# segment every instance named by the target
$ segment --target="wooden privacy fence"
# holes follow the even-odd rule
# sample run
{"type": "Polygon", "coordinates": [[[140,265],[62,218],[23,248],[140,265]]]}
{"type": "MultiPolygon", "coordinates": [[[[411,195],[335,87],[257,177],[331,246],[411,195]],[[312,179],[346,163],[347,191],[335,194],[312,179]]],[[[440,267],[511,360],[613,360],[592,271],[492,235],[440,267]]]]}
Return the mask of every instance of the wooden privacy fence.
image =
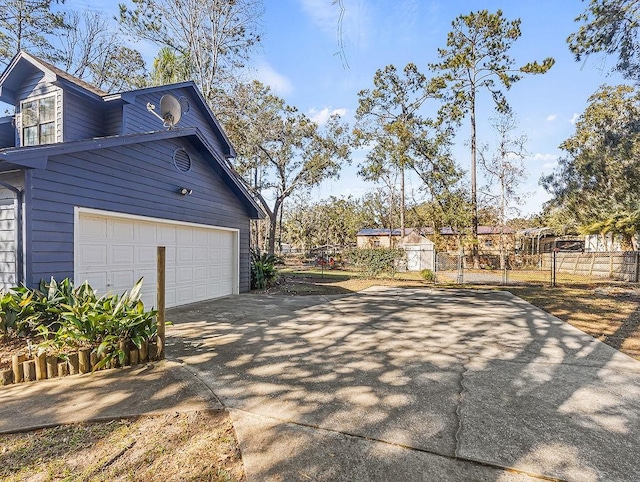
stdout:
{"type": "Polygon", "coordinates": [[[555,254],[555,272],[587,278],[606,278],[623,281],[634,282],[640,282],[640,251],[628,251],[626,252],[565,252],[549,253],[542,256],[542,264],[545,269],[553,270],[553,258],[555,254]]]}

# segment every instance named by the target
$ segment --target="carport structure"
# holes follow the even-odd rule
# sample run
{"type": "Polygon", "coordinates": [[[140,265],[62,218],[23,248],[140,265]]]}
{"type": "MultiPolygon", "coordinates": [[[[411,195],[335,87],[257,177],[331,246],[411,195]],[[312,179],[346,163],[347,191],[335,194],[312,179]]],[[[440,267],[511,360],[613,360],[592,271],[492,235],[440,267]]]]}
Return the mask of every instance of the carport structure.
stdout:
{"type": "Polygon", "coordinates": [[[177,323],[170,328],[168,352],[205,383],[232,412],[249,480],[541,480],[612,481],[635,480],[640,449],[640,363],[506,292],[457,290],[374,288],[353,295],[293,297],[244,295],[178,308],[168,315],[177,323]]]}

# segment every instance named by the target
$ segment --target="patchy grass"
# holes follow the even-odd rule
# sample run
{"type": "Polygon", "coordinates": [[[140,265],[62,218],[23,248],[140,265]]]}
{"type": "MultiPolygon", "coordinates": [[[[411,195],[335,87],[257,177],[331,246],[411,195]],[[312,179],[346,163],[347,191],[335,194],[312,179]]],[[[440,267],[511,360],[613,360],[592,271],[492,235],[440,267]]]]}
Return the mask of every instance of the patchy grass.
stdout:
{"type": "Polygon", "coordinates": [[[227,413],[218,411],[202,411],[158,416],[144,416],[136,419],[62,426],[25,433],[0,435],[0,479],[7,482],[28,480],[49,481],[82,481],[159,480],[168,481],[201,480],[222,482],[245,481],[240,453],[231,421],[227,413]]]}
{"type": "Polygon", "coordinates": [[[614,290],[603,290],[593,286],[559,287],[554,288],[534,286],[518,286],[504,288],[534,305],[628,355],[640,361],[640,298],[626,291],[618,292],[614,290]]]}

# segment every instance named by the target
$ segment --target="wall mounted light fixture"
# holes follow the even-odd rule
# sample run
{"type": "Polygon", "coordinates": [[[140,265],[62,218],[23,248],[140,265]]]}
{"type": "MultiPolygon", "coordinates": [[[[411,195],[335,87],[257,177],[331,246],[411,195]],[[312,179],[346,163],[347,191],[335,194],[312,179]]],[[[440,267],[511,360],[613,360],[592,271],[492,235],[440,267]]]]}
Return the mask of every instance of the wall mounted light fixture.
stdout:
{"type": "Polygon", "coordinates": [[[185,195],[183,196],[190,195],[191,195],[193,191],[191,189],[184,187],[180,187],[179,190],[180,194],[185,195]]]}

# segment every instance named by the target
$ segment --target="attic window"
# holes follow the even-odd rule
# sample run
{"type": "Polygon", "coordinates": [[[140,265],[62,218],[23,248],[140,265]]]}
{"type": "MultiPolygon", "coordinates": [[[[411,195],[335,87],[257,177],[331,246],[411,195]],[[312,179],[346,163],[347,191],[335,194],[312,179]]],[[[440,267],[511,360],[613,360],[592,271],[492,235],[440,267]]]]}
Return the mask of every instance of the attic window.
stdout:
{"type": "Polygon", "coordinates": [[[56,141],[55,117],[55,95],[33,100],[28,100],[21,103],[22,125],[22,146],[30,146],[53,143],[56,141]]]}
{"type": "Polygon", "coordinates": [[[178,171],[182,172],[186,172],[190,171],[191,167],[191,159],[188,153],[184,149],[180,148],[175,151],[173,157],[174,165],[178,171]]]}

